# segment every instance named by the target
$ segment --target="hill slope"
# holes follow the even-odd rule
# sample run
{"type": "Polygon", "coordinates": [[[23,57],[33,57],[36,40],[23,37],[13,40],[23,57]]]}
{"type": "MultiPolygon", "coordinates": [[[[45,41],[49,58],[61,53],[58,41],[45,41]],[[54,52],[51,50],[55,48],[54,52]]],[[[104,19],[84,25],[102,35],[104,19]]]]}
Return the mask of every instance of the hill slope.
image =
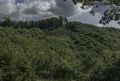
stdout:
{"type": "Polygon", "coordinates": [[[100,28],[90,25],[88,25],[76,22],[70,22],[64,27],[55,28],[50,30],[42,30],[38,28],[24,29],[19,29],[0,27],[0,81],[55,81],[106,81],[119,81],[120,77],[120,71],[119,67],[120,63],[120,30],[112,28],[100,28]]]}

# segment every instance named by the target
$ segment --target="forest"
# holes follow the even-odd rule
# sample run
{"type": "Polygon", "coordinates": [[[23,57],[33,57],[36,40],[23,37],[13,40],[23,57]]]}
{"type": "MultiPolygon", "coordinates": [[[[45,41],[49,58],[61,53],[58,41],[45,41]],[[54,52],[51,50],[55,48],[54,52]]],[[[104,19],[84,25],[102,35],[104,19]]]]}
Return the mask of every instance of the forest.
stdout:
{"type": "Polygon", "coordinates": [[[68,21],[66,17],[58,16],[60,17],[53,17],[45,19],[39,20],[34,21],[34,20],[25,21],[21,20],[23,21],[17,21],[13,20],[8,16],[4,16],[6,17],[1,17],[0,20],[0,26],[8,27],[19,28],[28,28],[26,29],[33,28],[39,28],[44,30],[45,29],[50,29],[58,27],[63,27],[68,21]]]}
{"type": "Polygon", "coordinates": [[[47,19],[35,21],[13,21],[8,17],[6,17],[5,20],[3,19],[0,20],[0,74],[0,81],[119,81],[120,79],[120,67],[119,69],[120,63],[120,29],[110,28],[102,28],[87,24],[84,24],[80,22],[68,22],[66,18],[63,19],[62,17],[55,18],[55,17],[47,19]]]}

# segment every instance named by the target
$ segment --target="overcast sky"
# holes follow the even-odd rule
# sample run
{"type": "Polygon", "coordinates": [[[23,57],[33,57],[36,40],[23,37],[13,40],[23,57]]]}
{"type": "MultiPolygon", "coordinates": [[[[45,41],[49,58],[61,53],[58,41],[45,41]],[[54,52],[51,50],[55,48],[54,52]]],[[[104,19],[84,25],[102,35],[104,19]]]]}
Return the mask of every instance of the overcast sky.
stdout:
{"type": "MultiPolygon", "coordinates": [[[[69,20],[76,21],[80,21],[85,23],[92,24],[99,26],[103,26],[100,24],[99,25],[99,20],[104,10],[109,8],[109,6],[100,7],[100,8],[96,10],[97,12],[98,13],[94,16],[90,15],[89,12],[91,8],[89,7],[88,7],[85,9],[84,10],[80,9],[80,4],[75,6],[72,2],[71,0],[66,0],[68,1],[64,2],[61,0],[0,0],[0,17],[7,16],[9,16],[13,18],[11,19],[18,20],[36,20],[50,17],[55,16],[63,16],[68,17],[69,20]]],[[[116,27],[119,28],[120,26],[120,25],[117,25],[116,22],[113,22],[106,26],[116,27]]]]}

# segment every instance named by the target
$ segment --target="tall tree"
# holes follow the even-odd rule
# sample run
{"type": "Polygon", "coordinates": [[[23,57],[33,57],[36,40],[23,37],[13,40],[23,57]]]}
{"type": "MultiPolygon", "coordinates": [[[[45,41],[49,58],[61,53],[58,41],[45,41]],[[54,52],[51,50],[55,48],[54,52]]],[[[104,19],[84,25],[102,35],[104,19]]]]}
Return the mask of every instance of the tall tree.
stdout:
{"type": "Polygon", "coordinates": [[[1,18],[0,21],[0,25],[7,27],[11,26],[12,22],[11,18],[8,16],[1,18]]]}

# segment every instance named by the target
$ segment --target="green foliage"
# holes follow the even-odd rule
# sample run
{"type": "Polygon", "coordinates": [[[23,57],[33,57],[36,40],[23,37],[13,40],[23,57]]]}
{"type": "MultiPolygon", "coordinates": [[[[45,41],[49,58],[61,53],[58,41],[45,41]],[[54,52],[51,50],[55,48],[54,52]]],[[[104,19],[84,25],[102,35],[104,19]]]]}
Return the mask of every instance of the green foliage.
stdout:
{"type": "MultiPolygon", "coordinates": [[[[104,25],[110,23],[108,22],[115,20],[113,21],[118,21],[118,24],[120,24],[120,0],[77,0],[72,0],[72,1],[75,5],[79,3],[83,3],[82,4],[81,8],[84,9],[84,6],[88,5],[86,6],[91,6],[92,4],[93,8],[90,13],[91,14],[94,16],[96,12],[94,8],[99,8],[97,7],[102,6],[109,5],[110,7],[110,8],[104,11],[104,14],[101,18],[99,23],[103,24],[104,25]],[[96,2],[96,1],[97,1],[97,5],[96,2]]],[[[67,0],[62,0],[65,1],[67,0]]]]}
{"type": "Polygon", "coordinates": [[[69,22],[63,28],[63,26],[51,29],[47,28],[46,29],[32,28],[31,29],[19,28],[18,29],[10,27],[0,27],[0,81],[119,81],[120,71],[119,67],[120,65],[120,48],[119,50],[120,42],[120,31],[119,29],[109,28],[100,28],[90,25],[84,24],[77,22],[69,22]]]}
{"type": "Polygon", "coordinates": [[[51,28],[51,30],[55,28],[62,27],[66,26],[65,25],[68,21],[66,17],[65,17],[59,16],[61,17],[53,17],[41,20],[34,21],[30,20],[32,21],[17,21],[11,20],[11,18],[10,17],[6,17],[0,18],[0,26],[6,27],[21,28],[28,28],[26,29],[33,28],[39,28],[43,30],[50,30],[51,28]]]}

